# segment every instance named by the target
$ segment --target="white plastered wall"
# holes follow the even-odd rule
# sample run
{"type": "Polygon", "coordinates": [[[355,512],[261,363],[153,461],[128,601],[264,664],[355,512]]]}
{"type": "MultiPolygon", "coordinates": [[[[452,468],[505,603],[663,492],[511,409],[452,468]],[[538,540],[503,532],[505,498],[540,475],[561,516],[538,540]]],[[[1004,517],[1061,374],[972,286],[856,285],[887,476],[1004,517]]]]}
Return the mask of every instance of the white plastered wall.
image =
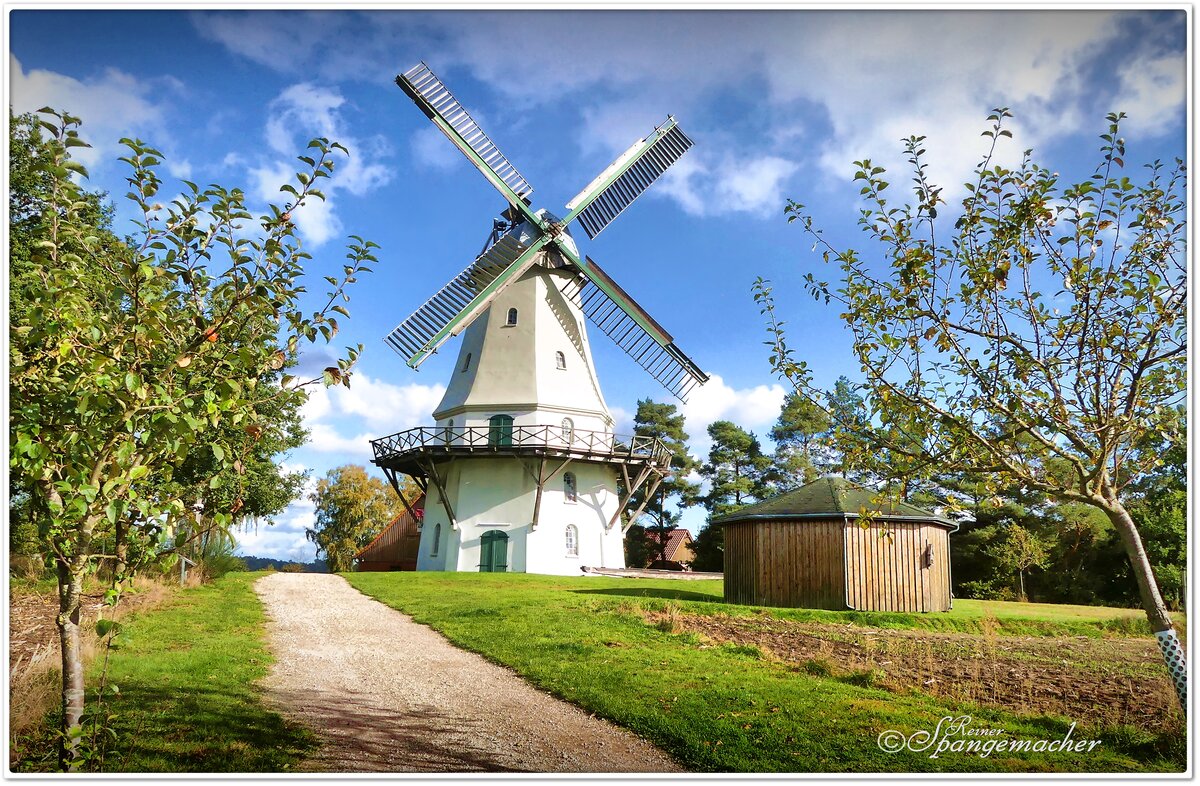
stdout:
{"type": "Polygon", "coordinates": [[[581,575],[580,566],[624,568],[623,538],[620,520],[608,530],[607,525],[617,510],[616,478],[612,466],[574,461],[564,470],[574,473],[578,500],[568,501],[562,471],[545,484],[537,528],[531,529],[537,487],[518,458],[512,457],[473,457],[439,465],[459,528],[452,530],[437,490],[431,483],[421,533],[417,570],[479,571],[481,536],[492,528],[508,534],[508,571],[560,575],[581,575]],[[566,554],[566,527],[573,524],[577,530],[577,555],[566,554]],[[433,553],[433,538],[440,524],[441,538],[436,557],[433,553]]]}

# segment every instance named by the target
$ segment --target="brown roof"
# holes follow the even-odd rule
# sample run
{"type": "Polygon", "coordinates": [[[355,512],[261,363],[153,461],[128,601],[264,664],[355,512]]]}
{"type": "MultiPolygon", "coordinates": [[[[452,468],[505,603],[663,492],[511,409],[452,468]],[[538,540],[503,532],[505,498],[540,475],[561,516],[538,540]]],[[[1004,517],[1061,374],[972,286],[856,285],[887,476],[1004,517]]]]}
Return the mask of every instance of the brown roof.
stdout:
{"type": "Polygon", "coordinates": [[[679,549],[683,546],[693,542],[693,538],[689,530],[680,528],[671,531],[668,535],[668,540],[665,551],[665,555],[668,560],[675,560],[679,549]]]}

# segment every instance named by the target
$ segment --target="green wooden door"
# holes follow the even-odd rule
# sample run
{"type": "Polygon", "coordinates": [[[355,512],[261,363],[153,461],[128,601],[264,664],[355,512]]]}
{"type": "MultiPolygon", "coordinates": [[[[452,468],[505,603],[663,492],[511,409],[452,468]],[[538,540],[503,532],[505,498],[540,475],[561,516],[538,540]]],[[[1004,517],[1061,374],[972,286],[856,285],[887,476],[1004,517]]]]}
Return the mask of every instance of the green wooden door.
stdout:
{"type": "Polygon", "coordinates": [[[491,530],[484,533],[481,538],[480,572],[507,572],[507,552],[508,538],[507,534],[499,530],[491,530]]]}
{"type": "Polygon", "coordinates": [[[506,415],[495,415],[489,419],[489,430],[488,445],[494,447],[511,447],[513,442],[513,417],[506,415]]]}

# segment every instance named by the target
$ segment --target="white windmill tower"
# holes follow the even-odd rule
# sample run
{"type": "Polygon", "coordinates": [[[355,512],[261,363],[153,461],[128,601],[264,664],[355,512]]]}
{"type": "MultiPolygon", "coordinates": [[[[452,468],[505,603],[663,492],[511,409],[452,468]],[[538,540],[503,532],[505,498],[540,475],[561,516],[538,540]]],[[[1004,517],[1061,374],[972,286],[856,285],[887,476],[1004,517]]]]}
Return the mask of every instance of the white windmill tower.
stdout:
{"type": "Polygon", "coordinates": [[[509,202],[482,254],[387,336],[386,341],[415,369],[449,337],[465,333],[446,393],[433,415],[436,426],[415,428],[372,441],[374,458],[412,514],[398,477],[410,475],[426,493],[417,570],[506,571],[578,575],[582,566],[624,568],[622,514],[639,488],[647,500],[669,469],[671,455],[657,439],[616,436],[592,361],[585,324],[589,319],[679,399],[709,378],[674,345],[673,338],[588,257],[581,257],[566,227],[576,219],[592,239],[693,144],[671,118],[625,152],[567,204],[564,219],[530,207],[531,187],[423,62],[396,79],[398,85],[509,202]]]}

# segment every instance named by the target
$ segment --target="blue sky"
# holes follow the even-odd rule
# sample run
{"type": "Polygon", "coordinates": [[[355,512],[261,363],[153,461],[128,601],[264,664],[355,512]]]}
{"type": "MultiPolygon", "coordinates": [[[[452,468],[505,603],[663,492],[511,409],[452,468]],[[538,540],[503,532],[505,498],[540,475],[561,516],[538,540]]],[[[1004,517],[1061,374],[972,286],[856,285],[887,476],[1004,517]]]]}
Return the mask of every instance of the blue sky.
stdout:
{"type": "MultiPolygon", "coordinates": [[[[318,476],[341,463],[369,463],[369,439],[429,422],[458,349],[454,340],[415,373],[382,342],[383,336],[478,253],[504,201],[393,84],[395,75],[424,59],[535,188],[533,204],[556,212],[620,152],[672,113],[696,146],[594,242],[578,231],[575,240],[676,337],[677,344],[714,378],[683,407],[696,454],[706,453],[705,426],[727,418],[764,436],[777,415],[785,390],[769,372],[763,324],[749,290],[756,275],[773,279],[792,344],[825,386],[858,372],[835,310],[813,302],[800,285],[805,272],[824,273],[808,239],[782,217],[788,197],[806,203],[835,245],[870,248],[855,229],[858,207],[852,162],[867,157],[895,172],[903,170],[902,137],[925,134],[931,175],[951,202],[985,149],[980,133],[993,106],[1009,106],[1015,115],[1001,160],[1016,164],[1023,149],[1074,181],[1090,175],[1107,111],[1123,111],[1129,163],[1186,155],[1187,20],[1184,11],[877,10],[681,11],[32,11],[9,6],[9,101],[18,113],[50,105],[83,117],[93,186],[122,194],[119,137],[140,136],[165,152],[171,177],[243,187],[258,207],[271,201],[309,137],[326,135],[352,150],[327,189],[328,203],[304,208],[296,218],[317,276],[339,269],[346,235],[359,234],[381,245],[379,267],[354,292],[339,344],[367,345],[351,388],[317,392],[305,409],[312,442],[285,460],[318,476]]],[[[597,331],[592,331],[596,365],[620,431],[628,432],[638,398],[670,396],[597,331]]],[[[312,506],[299,501],[271,526],[241,535],[245,553],[311,560],[302,530],[311,522],[312,506]]],[[[305,364],[323,368],[326,356],[314,351],[305,364]]],[[[704,519],[695,511],[684,521],[695,531],[704,519]]]]}

